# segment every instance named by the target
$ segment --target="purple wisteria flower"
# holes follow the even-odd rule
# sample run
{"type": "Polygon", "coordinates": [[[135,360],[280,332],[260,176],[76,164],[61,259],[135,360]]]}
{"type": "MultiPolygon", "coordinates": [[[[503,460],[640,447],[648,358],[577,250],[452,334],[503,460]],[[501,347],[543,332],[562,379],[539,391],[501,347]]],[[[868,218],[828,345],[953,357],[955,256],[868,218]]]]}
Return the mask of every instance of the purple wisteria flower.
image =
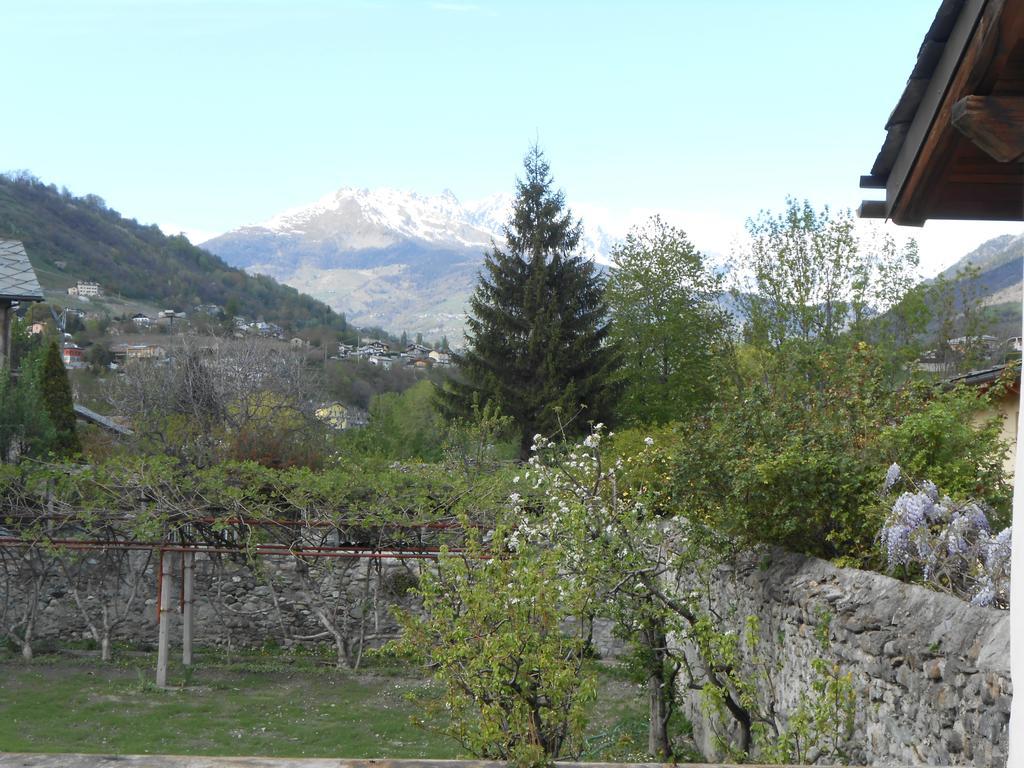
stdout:
{"type": "Polygon", "coordinates": [[[1012,539],[1012,528],[1006,528],[996,536],[988,539],[984,556],[986,570],[993,572],[1008,566],[1010,562],[1012,539]]]}
{"type": "MultiPolygon", "coordinates": [[[[977,606],[1007,607],[1009,599],[1009,574],[1011,539],[1010,527],[993,536],[989,517],[984,507],[973,501],[960,503],[940,494],[934,483],[926,481],[917,485],[910,483],[917,490],[902,492],[892,505],[889,516],[878,534],[877,541],[885,553],[889,568],[907,567],[912,574],[916,565],[926,582],[957,595],[977,606]]],[[[886,474],[885,488],[890,489],[901,480],[906,481],[898,464],[892,464],[886,474]]]]}
{"type": "Polygon", "coordinates": [[[909,541],[910,527],[898,523],[883,529],[882,535],[890,568],[900,565],[908,564],[910,560],[909,541]]]}
{"type": "Polygon", "coordinates": [[[887,471],[883,488],[883,492],[888,492],[899,480],[901,476],[901,468],[896,462],[890,465],[887,471]]]}

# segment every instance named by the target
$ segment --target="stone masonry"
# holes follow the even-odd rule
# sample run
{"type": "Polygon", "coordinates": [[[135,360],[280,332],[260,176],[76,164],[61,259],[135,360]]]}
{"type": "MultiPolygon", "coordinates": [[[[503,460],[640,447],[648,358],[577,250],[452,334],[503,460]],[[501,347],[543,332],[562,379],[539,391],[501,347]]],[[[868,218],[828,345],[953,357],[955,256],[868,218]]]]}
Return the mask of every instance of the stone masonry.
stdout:
{"type": "MultiPolygon", "coordinates": [[[[858,698],[854,738],[847,744],[851,763],[869,765],[965,765],[1002,767],[1006,762],[1011,694],[1009,613],[973,606],[959,599],[871,572],[835,567],[823,560],[777,551],[742,557],[716,576],[717,603],[731,610],[733,629],[740,633],[746,615],[759,616],[766,649],[780,668],[774,685],[782,711],[793,708],[810,683],[812,659],[831,657],[851,673],[858,698]],[[824,652],[813,631],[829,615],[831,644],[824,652]]],[[[699,698],[695,693],[687,702],[688,716],[694,721],[696,737],[710,755],[710,732],[700,712],[699,698]]]]}

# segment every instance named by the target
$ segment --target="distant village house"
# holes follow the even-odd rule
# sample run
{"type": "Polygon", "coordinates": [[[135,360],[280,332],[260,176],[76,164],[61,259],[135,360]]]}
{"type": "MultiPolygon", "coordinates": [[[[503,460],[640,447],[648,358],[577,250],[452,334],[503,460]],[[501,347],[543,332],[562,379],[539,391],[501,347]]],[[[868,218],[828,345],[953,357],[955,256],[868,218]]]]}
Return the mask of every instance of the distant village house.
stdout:
{"type": "Polygon", "coordinates": [[[163,360],[166,356],[166,352],[165,348],[157,344],[150,343],[148,344],[119,344],[111,346],[111,353],[113,354],[115,361],[121,363],[133,360],[163,360]]]}
{"type": "Polygon", "coordinates": [[[1012,484],[1015,475],[1017,446],[1016,439],[1018,428],[1020,409],[1020,395],[1021,369],[1019,364],[1014,363],[994,366],[955,377],[948,381],[949,386],[964,385],[978,388],[979,392],[988,393],[990,397],[990,406],[974,417],[974,423],[980,427],[996,415],[1000,416],[1001,424],[1001,436],[1008,449],[1003,464],[1005,474],[1012,484]]]}
{"type": "Polygon", "coordinates": [[[430,359],[434,361],[434,364],[440,367],[446,367],[451,365],[451,359],[449,353],[438,350],[432,350],[429,354],[430,359]]]}
{"type": "Polygon", "coordinates": [[[68,288],[67,291],[69,295],[81,297],[95,297],[104,294],[99,283],[91,281],[78,281],[76,285],[68,288]]]}
{"type": "Polygon", "coordinates": [[[62,360],[66,368],[74,369],[84,367],[85,363],[83,350],[75,344],[66,344],[62,347],[61,354],[62,360]]]}
{"type": "Polygon", "coordinates": [[[322,406],[315,411],[316,417],[333,429],[342,430],[365,427],[368,422],[368,417],[365,411],[347,406],[339,402],[332,402],[322,406]]]}

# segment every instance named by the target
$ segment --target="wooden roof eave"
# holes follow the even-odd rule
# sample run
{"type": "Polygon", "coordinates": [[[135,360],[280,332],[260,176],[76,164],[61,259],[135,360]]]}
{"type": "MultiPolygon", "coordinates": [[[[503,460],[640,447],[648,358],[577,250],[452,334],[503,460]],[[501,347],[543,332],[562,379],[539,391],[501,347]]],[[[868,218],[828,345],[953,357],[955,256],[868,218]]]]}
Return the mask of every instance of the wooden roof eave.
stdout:
{"type": "Polygon", "coordinates": [[[889,133],[870,176],[861,177],[862,188],[885,188],[885,201],[865,201],[859,212],[863,218],[888,218],[899,224],[921,226],[928,218],[1024,218],[1024,212],[1017,203],[1019,190],[996,205],[981,199],[978,192],[987,183],[1017,185],[1021,165],[1007,163],[1006,147],[996,147],[1004,137],[986,137],[982,135],[988,125],[1008,126],[1004,112],[985,124],[986,110],[1003,110],[1018,98],[1024,110],[1024,98],[1015,94],[1006,98],[987,97],[1024,35],[1024,3],[1019,0],[964,0],[926,85],[911,80],[887,128],[889,133]],[[967,162],[980,167],[987,164],[989,176],[979,175],[957,195],[949,181],[964,175],[953,166],[967,162]],[[892,124],[908,94],[920,97],[908,127],[892,124]],[[891,143],[900,142],[895,154],[891,143]]]}
{"type": "Polygon", "coordinates": [[[956,21],[923,94],[891,168],[885,177],[869,176],[861,178],[861,188],[884,188],[886,192],[885,201],[864,201],[859,212],[862,217],[892,219],[898,224],[923,225],[925,219],[907,218],[901,204],[907,199],[908,181],[920,181],[914,177],[916,170],[918,177],[922,169],[931,165],[931,157],[939,147],[938,137],[947,129],[938,120],[954,79],[977,30],[988,0],[968,0],[961,9],[956,21]]]}

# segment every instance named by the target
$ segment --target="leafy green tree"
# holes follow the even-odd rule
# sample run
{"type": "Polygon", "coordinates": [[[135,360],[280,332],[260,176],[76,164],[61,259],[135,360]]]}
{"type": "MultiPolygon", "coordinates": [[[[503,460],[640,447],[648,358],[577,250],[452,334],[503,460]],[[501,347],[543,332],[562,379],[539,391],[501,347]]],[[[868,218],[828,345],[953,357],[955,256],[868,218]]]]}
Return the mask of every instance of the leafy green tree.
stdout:
{"type": "Polygon", "coordinates": [[[424,611],[400,615],[403,634],[390,648],[424,664],[446,688],[440,701],[433,693],[424,703],[424,716],[418,724],[445,732],[472,754],[485,759],[506,760],[518,766],[547,766],[560,756],[579,757],[588,704],[595,696],[594,676],[584,668],[586,643],[582,618],[591,609],[589,593],[560,578],[554,552],[524,546],[506,551],[503,532],[498,530],[488,552],[473,541],[464,555],[442,553],[435,570],[424,570],[418,591],[424,611]],[[575,616],[574,630],[567,632],[563,620],[575,616]]]}
{"type": "Polygon", "coordinates": [[[703,256],[690,242],[685,233],[655,216],[645,226],[636,228],[611,253],[614,268],[608,279],[605,295],[613,318],[610,336],[621,355],[623,391],[617,410],[627,421],[663,423],[681,418],[713,399],[720,387],[729,346],[729,317],[716,303],[722,291],[722,279],[707,266],[703,256]]]}
{"type": "Polygon", "coordinates": [[[385,393],[374,396],[370,406],[370,425],[353,437],[370,452],[395,460],[416,459],[426,461],[436,461],[441,458],[445,435],[443,423],[433,396],[434,386],[424,379],[402,393],[385,393]]]}
{"type": "Polygon", "coordinates": [[[592,263],[578,253],[582,226],[565,207],[564,194],[554,190],[548,164],[536,144],[524,158],[524,178],[517,181],[517,194],[505,232],[505,247],[495,244],[486,256],[480,281],[470,301],[466,352],[456,358],[464,378],[442,393],[442,400],[449,415],[469,415],[475,395],[480,403],[493,402],[518,425],[521,458],[527,459],[535,433],[549,434],[564,428],[573,433],[585,432],[587,422],[607,420],[610,410],[616,357],[607,343],[607,307],[603,300],[601,280],[592,263]]]}
{"type": "Polygon", "coordinates": [[[615,460],[603,450],[603,433],[598,429],[574,447],[541,439],[537,455],[530,462],[526,499],[510,499],[531,514],[519,523],[509,542],[557,554],[561,581],[587,593],[601,615],[615,620],[620,633],[637,644],[630,667],[646,688],[650,707],[648,753],[666,761],[673,756],[672,716],[680,696],[679,687],[700,691],[703,708],[709,716],[721,750],[737,761],[770,753],[784,763],[805,758],[811,750],[840,757],[851,726],[854,707],[851,680],[825,659],[816,660],[810,685],[795,708],[773,689],[774,666],[764,647],[770,642],[754,617],[742,617],[718,596],[723,564],[734,563],[740,552],[735,542],[706,526],[673,499],[669,467],[673,453],[685,440],[670,428],[661,428],[639,441],[635,432],[616,435],[615,460]],[[738,620],[747,625],[742,637],[725,627],[738,620]]]}
{"type": "Polygon", "coordinates": [[[887,513],[878,493],[887,467],[896,461],[918,476],[936,477],[953,492],[971,496],[998,511],[1001,522],[1008,511],[1009,490],[1002,472],[1004,452],[997,424],[979,419],[986,406],[986,397],[965,388],[944,395],[922,381],[892,387],[888,359],[863,342],[852,349],[843,347],[806,355],[778,355],[764,365],[765,375],[748,383],[742,394],[728,397],[686,428],[700,439],[681,442],[675,457],[676,501],[692,516],[746,544],[767,543],[822,557],[839,558],[859,566],[880,567],[874,539],[887,513]]]}
{"type": "MultiPolygon", "coordinates": [[[[848,330],[860,331],[871,317],[906,308],[900,303],[916,279],[917,247],[913,241],[898,249],[891,237],[880,235],[873,240],[858,236],[851,211],[816,210],[809,202],[787,198],[786,209],[777,215],[765,210],[747,222],[748,241],[737,253],[739,280],[732,293],[746,321],[746,338],[758,346],[777,349],[789,340],[830,344],[848,330]]],[[[913,320],[913,315],[904,315],[904,320],[913,320]]]]}
{"type": "Polygon", "coordinates": [[[57,343],[52,341],[46,350],[39,373],[39,391],[42,405],[55,430],[54,451],[60,455],[69,456],[82,451],[76,430],[71,387],[62,361],[57,343]]]}
{"type": "Polygon", "coordinates": [[[941,363],[940,376],[949,377],[981,366],[988,362],[992,352],[982,337],[991,330],[991,319],[983,309],[983,286],[980,280],[980,271],[976,266],[968,264],[950,277],[940,274],[923,288],[932,311],[929,339],[934,351],[937,363],[941,363]],[[959,341],[952,343],[959,336],[959,341]]]}

